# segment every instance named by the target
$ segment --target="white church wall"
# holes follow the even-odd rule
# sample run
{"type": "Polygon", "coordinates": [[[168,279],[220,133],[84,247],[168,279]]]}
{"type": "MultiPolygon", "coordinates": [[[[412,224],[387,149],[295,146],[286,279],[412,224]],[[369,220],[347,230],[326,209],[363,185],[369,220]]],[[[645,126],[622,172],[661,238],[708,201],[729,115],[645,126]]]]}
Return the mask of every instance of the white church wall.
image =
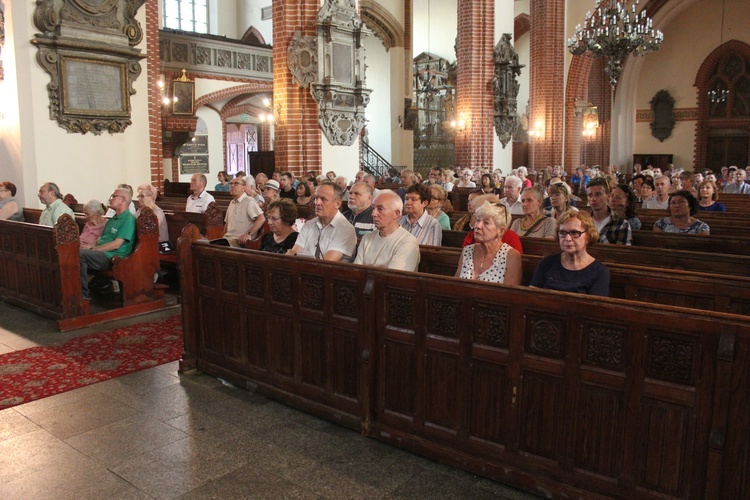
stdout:
{"type": "MultiPolygon", "coordinates": [[[[644,57],[638,78],[636,109],[649,109],[651,100],[658,91],[667,90],[674,99],[676,108],[693,108],[697,106],[697,91],[694,84],[697,73],[705,58],[723,42],[734,39],[750,44],[750,33],[744,28],[750,24],[750,10],[746,0],[700,0],[685,9],[664,28],[664,41],[659,51],[644,57]],[[722,21],[722,5],[725,9],[722,21]]],[[[693,168],[695,121],[678,121],[670,137],[663,142],[652,136],[649,122],[635,122],[634,153],[673,154],[675,166],[689,169],[693,168]]]]}
{"type": "MultiPolygon", "coordinates": [[[[146,60],[141,61],[143,71],[134,86],[137,93],[131,97],[132,123],[122,134],[71,134],[49,118],[49,100],[46,86],[50,82],[49,77],[36,62],[36,48],[27,42],[37,32],[31,23],[35,4],[14,1],[12,13],[15,63],[15,83],[17,87],[19,108],[18,133],[11,141],[21,149],[23,179],[17,179],[22,201],[29,207],[41,207],[36,195],[39,186],[45,182],[57,182],[64,193],[71,193],[82,203],[93,197],[105,202],[113,188],[119,183],[138,184],[150,180],[150,154],[148,146],[148,114],[147,105],[146,60]]],[[[145,27],[145,9],[141,8],[137,19],[145,27]]],[[[145,52],[146,37],[138,48],[145,52]]],[[[16,162],[12,168],[17,172],[19,167],[16,162]]]]}

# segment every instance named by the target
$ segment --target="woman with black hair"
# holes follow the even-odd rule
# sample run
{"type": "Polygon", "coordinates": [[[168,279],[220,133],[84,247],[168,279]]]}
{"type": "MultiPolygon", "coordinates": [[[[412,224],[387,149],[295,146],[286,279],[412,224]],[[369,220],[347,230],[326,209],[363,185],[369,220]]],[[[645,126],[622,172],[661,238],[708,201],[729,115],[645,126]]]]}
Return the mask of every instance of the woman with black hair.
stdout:
{"type": "Polygon", "coordinates": [[[637,230],[641,229],[641,222],[636,215],[635,211],[636,195],[634,189],[625,184],[619,184],[612,189],[609,200],[610,207],[619,217],[627,220],[630,225],[632,230],[637,230]]]}
{"type": "Polygon", "coordinates": [[[698,201],[688,190],[680,190],[669,195],[669,205],[670,217],[661,218],[654,224],[653,231],[658,232],[709,235],[711,230],[707,224],[692,217],[698,212],[698,201]]]}

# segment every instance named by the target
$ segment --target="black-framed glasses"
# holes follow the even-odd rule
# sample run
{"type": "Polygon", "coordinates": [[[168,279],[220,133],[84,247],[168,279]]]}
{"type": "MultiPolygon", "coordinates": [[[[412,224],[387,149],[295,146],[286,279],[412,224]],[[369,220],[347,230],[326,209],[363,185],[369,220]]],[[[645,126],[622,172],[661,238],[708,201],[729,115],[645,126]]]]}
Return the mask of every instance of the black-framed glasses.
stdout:
{"type": "Polygon", "coordinates": [[[565,231],[567,230],[558,230],[557,234],[560,239],[564,239],[568,236],[571,236],[571,238],[576,239],[580,238],[584,233],[583,231],[575,230],[565,231]]]}

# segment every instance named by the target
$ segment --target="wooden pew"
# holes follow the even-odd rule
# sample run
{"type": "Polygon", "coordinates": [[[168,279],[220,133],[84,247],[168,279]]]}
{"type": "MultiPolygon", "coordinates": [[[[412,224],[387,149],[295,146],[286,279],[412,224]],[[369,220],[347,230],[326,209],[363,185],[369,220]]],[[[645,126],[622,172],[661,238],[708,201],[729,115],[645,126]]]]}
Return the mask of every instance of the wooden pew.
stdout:
{"type": "MultiPolygon", "coordinates": [[[[596,244],[589,246],[589,253],[607,264],[611,262],[664,269],[681,269],[699,272],[713,272],[719,274],[739,276],[750,276],[750,257],[746,253],[734,254],[723,254],[716,251],[694,251],[675,248],[632,246],[596,244]]],[[[555,240],[521,237],[524,254],[530,254],[542,256],[560,252],[559,242],[555,240]]],[[[466,235],[464,231],[443,231],[442,247],[460,247],[466,235]]],[[[692,235],[669,235],[664,241],[675,241],[679,244],[679,238],[688,237],[692,235]]],[[[644,238],[653,238],[654,236],[643,235],[644,238]]],[[[692,236],[697,239],[707,237],[692,236]]]]}
{"type": "MultiPolygon", "coordinates": [[[[750,278],[668,269],[661,269],[613,263],[607,263],[610,274],[610,297],[627,299],[642,302],[745,315],[750,316],[750,278]]],[[[455,275],[461,251],[457,248],[421,246],[420,272],[449,276],[455,275]]],[[[525,254],[522,259],[523,265],[523,284],[528,285],[542,256],[525,254]]]]}
{"type": "Polygon", "coordinates": [[[131,253],[126,257],[112,257],[112,269],[104,272],[104,274],[119,282],[124,307],[159,302],[164,306],[164,290],[160,287],[155,287],[154,276],[160,268],[159,239],[159,230],[157,218],[150,208],[143,208],[136,222],[136,233],[137,239],[131,253]]]}
{"type": "MultiPolygon", "coordinates": [[[[79,259],[79,236],[78,227],[73,219],[67,215],[62,216],[54,227],[41,226],[33,222],[33,211],[25,212],[32,222],[16,222],[0,220],[0,294],[7,301],[41,315],[59,320],[80,316],[86,313],[86,306],[82,300],[79,259]]],[[[36,221],[41,211],[36,211],[36,221]]]]}
{"type": "Polygon", "coordinates": [[[451,278],[332,263],[231,248],[220,248],[183,237],[180,243],[180,264],[185,282],[183,289],[184,347],[181,370],[193,368],[263,392],[286,403],[359,430],[363,434],[527,490],[552,497],[685,498],[744,498],[750,466],[744,455],[750,444],[745,410],[750,406],[750,318],[735,315],[511,286],[476,283],[451,278]]]}

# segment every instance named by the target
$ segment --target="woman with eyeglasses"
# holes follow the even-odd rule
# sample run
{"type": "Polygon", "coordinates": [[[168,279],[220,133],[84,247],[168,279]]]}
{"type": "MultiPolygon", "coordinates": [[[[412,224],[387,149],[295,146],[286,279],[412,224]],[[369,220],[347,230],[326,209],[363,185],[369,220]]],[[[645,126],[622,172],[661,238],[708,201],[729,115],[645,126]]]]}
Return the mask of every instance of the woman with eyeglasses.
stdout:
{"type": "Polygon", "coordinates": [[[609,202],[610,208],[614,211],[619,218],[623,218],[627,220],[633,230],[637,230],[641,229],[641,222],[635,212],[635,205],[636,199],[635,190],[624,184],[617,184],[610,193],[609,202]]]}
{"type": "Polygon", "coordinates": [[[426,208],[427,213],[437,220],[443,230],[450,230],[450,218],[443,210],[443,204],[447,197],[447,191],[438,185],[433,185],[430,187],[431,191],[431,200],[426,208]]]}
{"type": "Polygon", "coordinates": [[[668,205],[670,213],[669,217],[662,218],[656,221],[653,227],[653,231],[658,232],[709,235],[710,231],[709,225],[692,217],[697,213],[699,202],[688,190],[681,190],[669,195],[668,205]]]}
{"type": "Polygon", "coordinates": [[[478,208],[475,212],[476,220],[474,231],[474,243],[463,248],[455,276],[464,279],[517,285],[521,283],[522,273],[522,262],[520,253],[502,240],[507,228],[507,213],[504,207],[487,203],[478,208]]]}
{"type": "Polygon", "coordinates": [[[16,193],[16,186],[12,183],[8,181],[0,182],[0,220],[24,221],[23,209],[14,197],[16,193]]]}
{"type": "Polygon", "coordinates": [[[298,233],[294,230],[293,226],[297,218],[297,209],[293,202],[289,199],[279,199],[270,203],[266,212],[266,219],[269,225],[270,232],[263,236],[260,248],[261,251],[284,254],[295,245],[297,239],[298,233]]]}
{"type": "Polygon", "coordinates": [[[608,296],[610,276],[607,267],[587,252],[587,247],[600,239],[592,218],[588,213],[570,210],[562,214],[557,221],[557,234],[562,253],[546,256],[540,261],[529,284],[533,287],[601,296],[608,296]]]}
{"type": "Polygon", "coordinates": [[[540,188],[536,187],[524,189],[521,195],[521,200],[524,217],[513,221],[510,229],[521,236],[539,238],[554,238],[555,232],[555,220],[544,213],[542,208],[544,197],[540,188]]]}

